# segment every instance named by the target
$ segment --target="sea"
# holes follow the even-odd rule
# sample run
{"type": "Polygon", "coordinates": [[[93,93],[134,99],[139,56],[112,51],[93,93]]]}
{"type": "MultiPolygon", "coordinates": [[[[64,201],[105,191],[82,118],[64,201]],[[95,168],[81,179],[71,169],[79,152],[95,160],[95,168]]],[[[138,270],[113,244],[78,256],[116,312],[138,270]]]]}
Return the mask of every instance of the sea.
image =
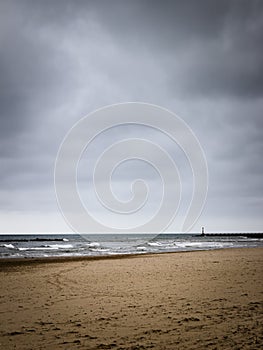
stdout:
{"type": "Polygon", "coordinates": [[[0,258],[10,259],[15,258],[37,258],[56,257],[105,256],[114,255],[155,253],[206,250],[210,250],[228,248],[238,248],[263,247],[263,240],[262,235],[259,237],[251,237],[240,234],[233,235],[203,236],[199,234],[170,234],[138,234],[93,234],[86,235],[70,234],[0,234],[0,258]]]}

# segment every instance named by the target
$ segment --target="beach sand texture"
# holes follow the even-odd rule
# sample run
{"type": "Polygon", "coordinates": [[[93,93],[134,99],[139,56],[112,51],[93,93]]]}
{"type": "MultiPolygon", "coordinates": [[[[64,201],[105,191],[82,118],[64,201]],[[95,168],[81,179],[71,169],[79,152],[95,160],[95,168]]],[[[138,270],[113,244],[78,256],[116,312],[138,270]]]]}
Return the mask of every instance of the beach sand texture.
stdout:
{"type": "Polygon", "coordinates": [[[10,263],[0,262],[0,349],[121,349],[125,350],[156,349],[263,349],[263,248],[251,248],[148,255],[127,258],[90,260],[84,259],[75,261],[10,263]]]}

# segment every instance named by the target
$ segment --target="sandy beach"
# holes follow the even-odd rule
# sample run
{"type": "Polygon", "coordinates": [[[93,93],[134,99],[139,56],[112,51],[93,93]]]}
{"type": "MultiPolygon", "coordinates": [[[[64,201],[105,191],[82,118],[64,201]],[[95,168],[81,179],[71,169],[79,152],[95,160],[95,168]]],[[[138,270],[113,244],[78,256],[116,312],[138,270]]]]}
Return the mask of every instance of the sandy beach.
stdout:
{"type": "Polygon", "coordinates": [[[261,349],[263,345],[263,278],[263,248],[252,248],[146,255],[118,258],[40,261],[23,259],[23,261],[0,261],[0,349],[117,349],[121,350],[158,349],[261,349]]]}

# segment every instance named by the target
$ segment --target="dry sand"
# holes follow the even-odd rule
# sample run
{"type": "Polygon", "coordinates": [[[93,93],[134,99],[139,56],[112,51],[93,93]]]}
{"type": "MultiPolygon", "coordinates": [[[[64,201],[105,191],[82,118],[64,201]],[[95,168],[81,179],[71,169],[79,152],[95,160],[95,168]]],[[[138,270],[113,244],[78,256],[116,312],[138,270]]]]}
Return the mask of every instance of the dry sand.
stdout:
{"type": "Polygon", "coordinates": [[[135,349],[263,349],[263,314],[262,310],[263,292],[262,272],[263,268],[263,248],[254,249],[235,249],[182,253],[161,254],[114,259],[65,261],[55,262],[27,262],[0,263],[0,349],[135,349]]]}

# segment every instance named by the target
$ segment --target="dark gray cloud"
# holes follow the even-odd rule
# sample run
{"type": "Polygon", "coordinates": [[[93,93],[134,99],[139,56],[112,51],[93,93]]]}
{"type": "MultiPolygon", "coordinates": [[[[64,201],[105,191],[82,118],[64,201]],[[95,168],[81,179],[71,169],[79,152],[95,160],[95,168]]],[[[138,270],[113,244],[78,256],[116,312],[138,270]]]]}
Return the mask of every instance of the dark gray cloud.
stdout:
{"type": "MultiPolygon", "coordinates": [[[[263,19],[263,2],[255,0],[225,1],[99,1],[50,1],[40,2],[23,0],[19,1],[1,1],[0,7],[0,216],[4,224],[0,231],[13,229],[7,220],[19,216],[22,229],[38,230],[37,221],[31,227],[28,219],[24,225],[22,211],[29,218],[40,212],[39,222],[46,222],[46,213],[53,210],[53,217],[58,218],[53,190],[53,170],[57,149],[66,132],[77,120],[96,108],[112,103],[136,100],[162,105],[182,116],[201,141],[208,160],[210,176],[210,190],[205,212],[200,220],[214,229],[225,220],[224,230],[228,229],[227,222],[235,230],[259,229],[263,226],[261,217],[263,192],[262,180],[263,120],[262,116],[263,98],[263,57],[262,53],[263,19]]],[[[108,136],[105,145],[116,136],[108,136]]],[[[149,131],[148,136],[158,140],[149,131]]],[[[166,147],[172,150],[167,140],[166,147]]],[[[61,220],[56,228],[61,229],[61,220]]],[[[160,142],[165,143],[160,136],[160,142]]]]}

